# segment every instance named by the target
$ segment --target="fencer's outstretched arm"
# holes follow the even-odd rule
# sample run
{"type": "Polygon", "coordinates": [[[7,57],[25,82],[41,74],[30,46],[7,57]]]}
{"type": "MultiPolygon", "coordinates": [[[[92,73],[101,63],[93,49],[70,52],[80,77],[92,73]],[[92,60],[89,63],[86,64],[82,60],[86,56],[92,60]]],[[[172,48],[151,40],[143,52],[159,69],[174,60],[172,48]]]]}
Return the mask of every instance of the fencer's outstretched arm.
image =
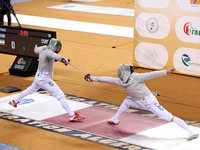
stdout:
{"type": "Polygon", "coordinates": [[[98,82],[109,83],[110,84],[121,85],[121,80],[118,78],[112,77],[102,76],[100,77],[92,76],[89,78],[93,81],[98,82]]]}
{"type": "Polygon", "coordinates": [[[145,73],[143,73],[139,74],[139,77],[141,81],[149,80],[159,77],[168,75],[166,74],[168,73],[172,73],[176,70],[173,68],[169,68],[168,70],[156,71],[145,73]]]}
{"type": "MultiPolygon", "coordinates": [[[[137,81],[141,81],[144,82],[142,81],[153,79],[159,77],[168,75],[166,74],[168,73],[172,73],[176,70],[173,68],[169,68],[168,70],[156,71],[154,71],[146,73],[134,73],[129,77],[132,78],[139,80],[137,81]]],[[[85,80],[90,82],[94,81],[97,82],[101,82],[113,84],[118,85],[122,85],[122,83],[120,79],[119,78],[109,77],[103,76],[99,77],[95,76],[90,76],[90,74],[89,74],[85,76],[85,80]]]]}
{"type": "Polygon", "coordinates": [[[169,70],[155,71],[144,73],[136,73],[135,75],[138,80],[142,81],[149,80],[159,77],[166,76],[168,72],[169,73],[172,73],[176,70],[172,68],[167,69],[169,70]]]}
{"type": "Polygon", "coordinates": [[[87,74],[84,78],[86,81],[91,82],[93,81],[98,82],[108,83],[112,84],[119,85],[121,84],[121,80],[118,78],[103,76],[99,77],[95,76],[90,76],[90,74],[87,74]]]}

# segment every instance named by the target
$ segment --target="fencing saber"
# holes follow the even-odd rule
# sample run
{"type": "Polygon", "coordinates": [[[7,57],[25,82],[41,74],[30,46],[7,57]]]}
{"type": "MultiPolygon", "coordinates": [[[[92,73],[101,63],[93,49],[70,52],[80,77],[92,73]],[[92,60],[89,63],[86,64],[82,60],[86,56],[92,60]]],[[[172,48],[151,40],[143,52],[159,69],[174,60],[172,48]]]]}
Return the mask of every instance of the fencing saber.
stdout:
{"type": "Polygon", "coordinates": [[[80,72],[85,76],[87,75],[81,70],[83,69],[80,69],[72,64],[70,62],[69,66],[70,65],[78,70],[80,71],[78,72],[80,72]]]}
{"type": "Polygon", "coordinates": [[[95,68],[90,70],[87,70],[81,69],[77,67],[71,63],[68,64],[70,65],[78,70],[80,71],[78,72],[81,72],[84,76],[88,74],[83,73],[86,72],[88,72],[96,70],[101,66],[103,65],[101,64],[95,68]]]}

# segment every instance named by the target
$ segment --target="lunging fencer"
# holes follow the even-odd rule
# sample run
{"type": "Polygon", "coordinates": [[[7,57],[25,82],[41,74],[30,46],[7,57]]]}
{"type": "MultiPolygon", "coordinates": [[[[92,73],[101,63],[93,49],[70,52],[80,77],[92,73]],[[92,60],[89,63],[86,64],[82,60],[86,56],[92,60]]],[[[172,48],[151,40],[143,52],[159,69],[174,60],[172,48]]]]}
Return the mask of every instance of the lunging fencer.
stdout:
{"type": "Polygon", "coordinates": [[[118,124],[119,122],[118,118],[124,114],[128,110],[130,106],[151,111],[153,113],[163,119],[167,121],[170,121],[175,123],[185,130],[189,133],[187,140],[192,140],[198,138],[199,134],[191,130],[189,126],[181,119],[173,115],[160,105],[157,99],[151,92],[147,87],[144,82],[145,80],[149,80],[155,78],[167,75],[167,73],[172,73],[176,70],[173,68],[169,68],[168,70],[156,71],[145,73],[138,73],[134,72],[135,67],[131,65],[127,64],[121,64],[118,69],[118,77],[120,78],[101,76],[103,77],[91,76],[88,74],[83,78],[87,81],[92,82],[92,81],[99,82],[114,84],[120,86],[125,89],[125,90],[130,96],[125,98],[125,99],[119,108],[116,114],[108,120],[109,123],[114,124],[118,124]]]}
{"type": "Polygon", "coordinates": [[[34,52],[39,55],[39,62],[37,71],[33,82],[32,85],[18,95],[15,99],[10,101],[10,104],[14,106],[12,107],[17,107],[19,100],[23,98],[28,95],[38,91],[41,88],[48,91],[54,97],[59,100],[63,108],[66,110],[70,117],[70,121],[78,121],[83,120],[86,118],[82,116],[81,116],[77,113],[72,111],[68,104],[64,94],[58,86],[52,79],[53,73],[53,69],[54,63],[55,61],[59,61],[65,64],[66,65],[67,65],[71,62],[67,59],[57,54],[60,52],[62,45],[59,39],[52,38],[49,43],[48,45],[37,47],[35,47],[34,52]]]}

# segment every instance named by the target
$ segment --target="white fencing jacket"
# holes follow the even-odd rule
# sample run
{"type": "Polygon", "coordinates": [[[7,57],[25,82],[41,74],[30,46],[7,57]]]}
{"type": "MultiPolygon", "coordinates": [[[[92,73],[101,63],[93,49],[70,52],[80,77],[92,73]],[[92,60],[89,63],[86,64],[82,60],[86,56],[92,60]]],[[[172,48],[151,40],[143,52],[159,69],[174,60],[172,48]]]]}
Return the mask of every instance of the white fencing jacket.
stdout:
{"type": "Polygon", "coordinates": [[[132,73],[130,77],[129,78],[128,82],[125,84],[123,84],[121,79],[113,77],[108,77],[104,76],[100,77],[95,76],[91,76],[91,78],[90,78],[92,81],[101,82],[113,84],[120,86],[125,89],[126,92],[130,95],[133,100],[140,100],[145,97],[152,93],[151,92],[146,86],[144,82],[145,80],[149,80],[155,78],[167,75],[167,70],[162,70],[164,71],[156,71],[145,73],[132,73]]]}
{"type": "Polygon", "coordinates": [[[54,61],[57,60],[57,61],[61,61],[62,57],[54,52],[47,46],[42,46],[38,47],[35,47],[34,52],[37,54],[39,54],[39,61],[38,68],[39,72],[53,72],[54,61]]]}

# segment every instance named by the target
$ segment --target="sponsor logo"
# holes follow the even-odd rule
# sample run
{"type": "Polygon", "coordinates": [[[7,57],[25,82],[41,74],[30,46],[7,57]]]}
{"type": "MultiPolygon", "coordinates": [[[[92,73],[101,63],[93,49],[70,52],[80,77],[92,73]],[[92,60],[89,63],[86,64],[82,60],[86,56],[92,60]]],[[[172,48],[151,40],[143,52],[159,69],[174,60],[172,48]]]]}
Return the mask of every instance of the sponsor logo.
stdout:
{"type": "Polygon", "coordinates": [[[145,57],[148,62],[156,62],[156,61],[158,54],[157,55],[156,49],[152,48],[154,49],[148,49],[145,54],[145,57]]]}
{"type": "Polygon", "coordinates": [[[135,28],[138,33],[139,34],[144,37],[160,39],[166,38],[165,37],[169,34],[170,30],[170,24],[169,20],[165,15],[157,13],[140,13],[136,18],[135,24],[135,28]]]}
{"type": "Polygon", "coordinates": [[[182,61],[185,66],[189,66],[188,63],[189,62],[191,61],[190,57],[186,54],[183,54],[182,59],[182,61]]]}
{"type": "Polygon", "coordinates": [[[195,17],[186,16],[182,17],[177,21],[175,29],[177,36],[181,41],[193,43],[200,43],[200,23],[199,21],[200,17],[195,17]]]}
{"type": "Polygon", "coordinates": [[[191,1],[187,0],[177,0],[178,4],[180,8],[186,11],[194,11],[199,12],[200,10],[200,0],[189,0],[191,1]]]}
{"type": "Polygon", "coordinates": [[[166,64],[168,60],[168,54],[167,50],[163,45],[142,42],[138,44],[135,49],[135,59],[137,63],[141,66],[149,68],[162,69],[166,64]]]}
{"type": "Polygon", "coordinates": [[[190,57],[186,54],[183,54],[182,59],[182,61],[185,66],[189,66],[188,63],[189,62],[191,61],[190,57]]]}
{"type": "MultiPolygon", "coordinates": [[[[30,99],[26,98],[27,99],[20,99],[18,105],[23,105],[31,103],[35,101],[34,99],[30,99]]],[[[8,103],[9,105],[11,104],[9,103],[8,103]]]]}
{"type": "Polygon", "coordinates": [[[23,58],[19,58],[21,59],[18,59],[17,64],[15,64],[14,68],[17,69],[23,70],[25,66],[26,62],[23,58]]]}
{"type": "Polygon", "coordinates": [[[0,39],[0,45],[5,45],[5,40],[0,39]]]}
{"type": "Polygon", "coordinates": [[[200,5],[200,0],[190,0],[190,4],[193,4],[200,5]]]}
{"type": "Polygon", "coordinates": [[[200,30],[195,29],[195,26],[194,28],[190,22],[186,22],[188,23],[185,23],[183,29],[185,34],[188,35],[195,35],[200,36],[200,30]]]}
{"type": "Polygon", "coordinates": [[[189,55],[185,54],[183,54],[181,59],[182,59],[183,64],[188,67],[189,66],[193,66],[200,67],[200,63],[194,62],[192,62],[191,57],[190,59],[189,55]]]}
{"type": "Polygon", "coordinates": [[[158,32],[157,31],[159,27],[159,24],[156,18],[152,17],[148,19],[146,23],[147,30],[152,33],[158,32]]]}
{"type": "Polygon", "coordinates": [[[21,58],[16,62],[21,65],[25,65],[26,63],[26,61],[22,58],[21,58]]]}

